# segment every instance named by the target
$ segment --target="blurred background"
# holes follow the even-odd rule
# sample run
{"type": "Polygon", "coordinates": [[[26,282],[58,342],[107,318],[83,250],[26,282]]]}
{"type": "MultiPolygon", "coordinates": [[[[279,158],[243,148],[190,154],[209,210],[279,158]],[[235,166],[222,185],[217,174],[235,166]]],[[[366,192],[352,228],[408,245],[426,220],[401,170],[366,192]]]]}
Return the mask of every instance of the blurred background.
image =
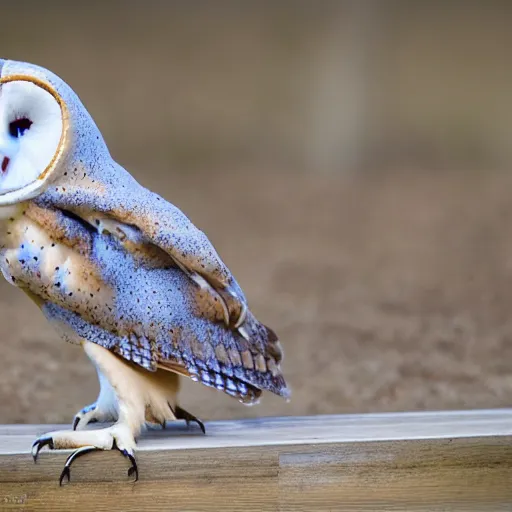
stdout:
{"type": "MultiPolygon", "coordinates": [[[[2,4],[1,57],[37,63],[56,72],[75,89],[98,124],[115,158],[142,182],[180,207],[206,232],[243,287],[255,314],[279,333],[285,350],[284,370],[294,394],[290,404],[268,395],[257,408],[246,408],[230,398],[188,381],[183,384],[182,406],[204,419],[270,415],[497,407],[512,405],[512,155],[512,67],[510,63],[512,2],[492,0],[394,0],[206,2],[196,1],[59,2],[27,0],[2,4]]],[[[95,400],[98,390],[95,372],[80,349],[60,341],[34,305],[19,290],[0,282],[0,422],[69,422],[78,409],[95,400]]]]}

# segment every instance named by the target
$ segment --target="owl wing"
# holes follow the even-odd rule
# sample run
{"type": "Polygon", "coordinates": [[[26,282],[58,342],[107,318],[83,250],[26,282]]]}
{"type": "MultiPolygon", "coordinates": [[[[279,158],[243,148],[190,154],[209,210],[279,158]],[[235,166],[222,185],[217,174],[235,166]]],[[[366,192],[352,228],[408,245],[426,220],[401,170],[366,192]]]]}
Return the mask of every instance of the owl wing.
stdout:
{"type": "Polygon", "coordinates": [[[282,353],[278,338],[273,331],[258,321],[247,308],[246,300],[239,286],[207,238],[178,208],[138,184],[124,169],[116,167],[113,176],[105,173],[69,180],[62,186],[52,187],[34,201],[38,206],[66,211],[95,227],[99,232],[108,231],[127,244],[127,249],[131,245],[130,236],[122,231],[136,231],[137,244],[148,245],[163,251],[200,290],[197,296],[198,314],[212,322],[211,327],[192,332],[188,324],[189,334],[181,332],[177,343],[172,340],[155,351],[150,340],[144,345],[144,337],[134,344],[133,337],[119,334],[125,330],[116,319],[118,334],[113,333],[103,318],[111,313],[110,309],[97,316],[98,333],[90,333],[91,323],[71,312],[65,312],[71,319],[51,311],[47,305],[45,314],[57,322],[70,324],[79,335],[102,345],[139,364],[145,363],[143,356],[149,349],[148,369],[154,369],[154,363],[187,376],[194,376],[204,384],[220,389],[218,378],[224,379],[226,392],[240,396],[249,401],[255,400],[263,388],[285,397],[290,395],[280,369],[282,353]],[[211,328],[219,331],[211,337],[211,328]],[[219,301],[225,307],[219,312],[219,301]],[[221,329],[221,323],[224,318],[226,325],[221,329]]]}
{"type": "Polygon", "coordinates": [[[224,320],[228,326],[236,328],[243,324],[247,311],[247,301],[239,285],[205,234],[195,226],[181,210],[158,195],[140,185],[132,176],[120,166],[114,163],[113,169],[108,170],[104,169],[96,175],[92,174],[77,178],[67,178],[66,186],[51,188],[38,200],[39,204],[68,210],[87,220],[97,227],[102,220],[101,214],[121,223],[136,227],[147,240],[166,252],[181,269],[193,280],[212,295],[219,298],[224,310],[224,320]]]}
{"type": "Polygon", "coordinates": [[[153,192],[145,191],[143,201],[133,202],[128,209],[125,205],[109,212],[109,216],[119,221],[136,227],[152,243],[167,253],[180,268],[184,272],[203,289],[212,295],[219,298],[224,310],[224,319],[227,325],[237,328],[243,324],[247,313],[247,304],[246,299],[239,285],[205,234],[194,225],[179,208],[168,202],[153,192]]]}

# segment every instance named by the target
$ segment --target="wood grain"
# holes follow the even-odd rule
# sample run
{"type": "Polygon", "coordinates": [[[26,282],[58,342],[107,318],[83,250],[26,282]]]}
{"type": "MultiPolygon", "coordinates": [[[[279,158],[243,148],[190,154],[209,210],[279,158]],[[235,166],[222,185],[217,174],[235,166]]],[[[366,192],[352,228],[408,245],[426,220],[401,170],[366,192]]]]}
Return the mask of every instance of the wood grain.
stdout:
{"type": "Polygon", "coordinates": [[[208,423],[206,437],[193,427],[189,430],[180,424],[169,425],[165,431],[149,431],[140,439],[138,455],[140,481],[134,484],[126,475],[128,463],[116,452],[96,452],[80,459],[73,466],[71,484],[59,488],[58,475],[69,452],[44,452],[37,464],[33,463],[29,450],[34,436],[60,426],[8,425],[0,426],[0,510],[86,510],[107,511],[171,510],[190,511],[361,510],[384,511],[512,510],[512,409],[482,411],[271,418],[208,423]]]}

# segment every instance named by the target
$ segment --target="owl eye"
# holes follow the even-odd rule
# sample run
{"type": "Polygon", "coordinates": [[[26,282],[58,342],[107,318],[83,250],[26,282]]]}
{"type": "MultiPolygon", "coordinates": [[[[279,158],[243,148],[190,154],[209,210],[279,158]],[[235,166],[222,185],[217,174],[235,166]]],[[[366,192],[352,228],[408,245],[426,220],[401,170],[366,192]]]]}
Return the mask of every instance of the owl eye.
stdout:
{"type": "Polygon", "coordinates": [[[31,125],[33,124],[31,120],[27,118],[20,118],[13,121],[9,124],[9,132],[11,137],[18,138],[24,135],[25,132],[30,129],[31,125]]]}

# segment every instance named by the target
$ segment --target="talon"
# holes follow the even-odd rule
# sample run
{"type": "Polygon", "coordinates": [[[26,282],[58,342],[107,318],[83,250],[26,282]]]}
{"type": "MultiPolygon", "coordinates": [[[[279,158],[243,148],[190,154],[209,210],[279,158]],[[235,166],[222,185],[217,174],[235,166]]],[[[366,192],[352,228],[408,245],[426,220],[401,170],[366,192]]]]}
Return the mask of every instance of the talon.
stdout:
{"type": "Polygon", "coordinates": [[[65,466],[62,471],[59,480],[59,486],[62,486],[63,479],[66,477],[67,477],[67,481],[70,482],[70,470],[69,466],[65,466]]]}
{"type": "Polygon", "coordinates": [[[203,422],[199,419],[179,406],[176,406],[174,412],[176,419],[182,419],[186,421],[187,426],[190,426],[190,422],[195,422],[200,428],[204,435],[206,432],[205,427],[203,422]]]}
{"type": "Polygon", "coordinates": [[[69,483],[70,481],[70,468],[72,463],[79,457],[89,452],[99,450],[99,448],[92,446],[84,446],[74,451],[67,459],[59,479],[59,485],[62,486],[62,482],[66,476],[69,483]]]}
{"type": "Polygon", "coordinates": [[[129,459],[132,465],[131,466],[128,470],[128,476],[131,477],[135,473],[135,477],[134,482],[138,481],[138,468],[135,457],[125,449],[121,450],[120,449],[121,454],[125,457],[129,459]]]}
{"type": "Polygon", "coordinates": [[[138,469],[132,450],[136,443],[131,431],[127,424],[118,424],[117,425],[99,430],[81,431],[76,432],[69,430],[58,431],[47,434],[36,439],[32,446],[31,452],[35,462],[37,460],[38,454],[44,446],[48,446],[52,449],[59,449],[76,448],[67,458],[60,474],[59,481],[60,486],[64,485],[71,480],[71,466],[77,458],[92,451],[118,449],[118,445],[121,444],[122,454],[130,460],[131,464],[128,474],[138,480],[138,469]]]}
{"type": "Polygon", "coordinates": [[[133,466],[129,468],[127,473],[130,478],[135,472],[135,480],[133,481],[137,481],[138,479],[138,468],[135,466],[133,466]]]}
{"type": "Polygon", "coordinates": [[[94,416],[89,419],[91,413],[95,412],[97,408],[96,402],[83,408],[75,415],[72,427],[73,431],[76,431],[83,419],[84,424],[83,427],[90,423],[98,422],[98,419],[94,416]]]}
{"type": "Polygon", "coordinates": [[[40,438],[36,439],[32,445],[32,447],[31,451],[34,462],[35,464],[37,461],[38,455],[40,451],[44,446],[48,446],[52,451],[54,448],[54,446],[52,437],[42,437],[44,438],[40,438]]]}

